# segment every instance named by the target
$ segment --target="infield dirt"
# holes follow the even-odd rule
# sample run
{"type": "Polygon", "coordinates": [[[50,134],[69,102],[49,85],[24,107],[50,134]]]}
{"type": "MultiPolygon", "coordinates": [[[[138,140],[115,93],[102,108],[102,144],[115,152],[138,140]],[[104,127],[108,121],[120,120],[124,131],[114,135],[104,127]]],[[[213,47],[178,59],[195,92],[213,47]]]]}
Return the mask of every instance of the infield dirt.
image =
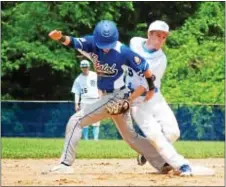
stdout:
{"type": "Polygon", "coordinates": [[[75,170],[74,174],[67,175],[59,174],[42,174],[42,172],[48,171],[53,166],[58,163],[58,159],[2,159],[2,166],[1,170],[2,176],[2,186],[75,186],[224,186],[224,158],[220,159],[190,159],[190,163],[206,166],[215,170],[216,172],[216,176],[203,176],[183,177],[168,175],[157,174],[155,169],[148,164],[142,166],[138,166],[135,159],[80,159],[76,160],[73,166],[75,170]]]}

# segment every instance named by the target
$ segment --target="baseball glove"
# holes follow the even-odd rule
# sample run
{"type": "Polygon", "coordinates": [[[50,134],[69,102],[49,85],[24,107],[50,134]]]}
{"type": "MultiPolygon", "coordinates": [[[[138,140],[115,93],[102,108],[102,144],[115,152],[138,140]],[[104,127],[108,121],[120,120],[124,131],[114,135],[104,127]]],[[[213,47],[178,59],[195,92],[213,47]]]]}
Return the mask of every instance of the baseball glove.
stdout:
{"type": "Polygon", "coordinates": [[[113,115],[117,115],[125,113],[129,110],[130,106],[130,105],[128,100],[112,100],[108,102],[105,107],[108,113],[108,114],[113,115]]]}

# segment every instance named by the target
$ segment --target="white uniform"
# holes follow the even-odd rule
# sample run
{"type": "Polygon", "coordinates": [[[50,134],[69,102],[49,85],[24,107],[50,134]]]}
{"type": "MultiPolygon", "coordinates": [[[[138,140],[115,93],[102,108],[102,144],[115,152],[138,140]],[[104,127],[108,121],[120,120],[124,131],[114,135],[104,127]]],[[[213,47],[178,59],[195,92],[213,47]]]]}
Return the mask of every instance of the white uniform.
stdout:
{"type": "MultiPolygon", "coordinates": [[[[79,103],[80,101],[80,105],[81,109],[88,107],[94,103],[99,99],[99,95],[97,85],[97,74],[94,72],[89,70],[89,72],[87,76],[86,76],[81,73],[75,80],[73,84],[71,92],[75,94],[75,103],[79,103]]],[[[92,126],[98,126],[100,125],[100,121],[96,123],[92,124],[92,126]]]]}
{"type": "MultiPolygon", "coordinates": [[[[172,166],[177,169],[184,164],[188,164],[188,161],[184,159],[184,157],[178,154],[174,148],[171,143],[175,142],[179,137],[180,133],[176,119],[172,111],[166,102],[160,90],[161,86],[161,80],[166,68],[167,64],[167,60],[165,55],[161,49],[157,51],[152,52],[148,51],[144,48],[144,44],[147,39],[142,38],[138,37],[133,37],[130,42],[130,48],[137,53],[147,60],[153,73],[157,77],[154,83],[156,88],[155,93],[152,99],[143,103],[144,97],[142,96],[136,99],[132,107],[132,115],[135,121],[143,132],[147,138],[149,138],[152,142],[154,147],[152,147],[153,151],[153,159],[152,164],[156,169],[161,170],[161,168],[166,162],[172,166]],[[161,155],[161,157],[158,156],[161,155]]],[[[141,85],[148,87],[146,79],[141,79],[132,69],[128,69],[128,75],[126,81],[128,86],[132,89],[134,89],[141,85]]]]}

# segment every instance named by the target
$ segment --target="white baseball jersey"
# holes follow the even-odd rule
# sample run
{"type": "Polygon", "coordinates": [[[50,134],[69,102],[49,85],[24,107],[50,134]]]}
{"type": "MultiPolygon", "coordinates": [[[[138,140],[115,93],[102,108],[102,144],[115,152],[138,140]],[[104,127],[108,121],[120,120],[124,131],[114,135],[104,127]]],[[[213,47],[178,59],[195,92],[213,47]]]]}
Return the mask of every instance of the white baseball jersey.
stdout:
{"type": "MultiPolygon", "coordinates": [[[[166,57],[164,53],[161,49],[157,51],[153,52],[148,51],[144,48],[144,44],[147,39],[139,37],[135,37],[130,40],[130,48],[135,52],[142,56],[149,64],[149,68],[151,69],[153,74],[155,75],[156,79],[154,82],[156,89],[157,87],[159,91],[160,90],[161,84],[161,80],[165,71],[167,65],[167,61],[166,57]]],[[[128,68],[128,71],[126,81],[129,88],[134,89],[141,85],[142,85],[146,88],[148,88],[148,86],[145,78],[140,78],[137,74],[132,68],[128,68]]]]}
{"type": "Polygon", "coordinates": [[[75,80],[73,84],[73,86],[71,92],[75,93],[76,104],[78,101],[78,97],[81,97],[81,103],[90,103],[92,99],[97,99],[99,96],[97,85],[97,75],[95,72],[91,71],[89,71],[88,75],[84,75],[81,73],[75,80]]]}

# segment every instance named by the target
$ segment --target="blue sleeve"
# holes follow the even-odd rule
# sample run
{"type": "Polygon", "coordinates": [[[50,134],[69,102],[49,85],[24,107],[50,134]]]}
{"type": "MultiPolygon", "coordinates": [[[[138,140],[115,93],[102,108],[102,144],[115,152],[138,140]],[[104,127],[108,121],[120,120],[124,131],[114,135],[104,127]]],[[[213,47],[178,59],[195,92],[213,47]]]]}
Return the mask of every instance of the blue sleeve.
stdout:
{"type": "Polygon", "coordinates": [[[142,72],[142,73],[146,71],[149,67],[149,65],[147,61],[139,55],[131,50],[131,49],[125,46],[122,46],[121,49],[121,51],[126,59],[126,64],[124,64],[130,67],[135,71],[138,72],[142,72]]]}
{"type": "Polygon", "coordinates": [[[87,52],[93,52],[93,36],[87,36],[80,38],[76,38],[72,37],[72,47],[76,49],[80,49],[87,52]]]}

